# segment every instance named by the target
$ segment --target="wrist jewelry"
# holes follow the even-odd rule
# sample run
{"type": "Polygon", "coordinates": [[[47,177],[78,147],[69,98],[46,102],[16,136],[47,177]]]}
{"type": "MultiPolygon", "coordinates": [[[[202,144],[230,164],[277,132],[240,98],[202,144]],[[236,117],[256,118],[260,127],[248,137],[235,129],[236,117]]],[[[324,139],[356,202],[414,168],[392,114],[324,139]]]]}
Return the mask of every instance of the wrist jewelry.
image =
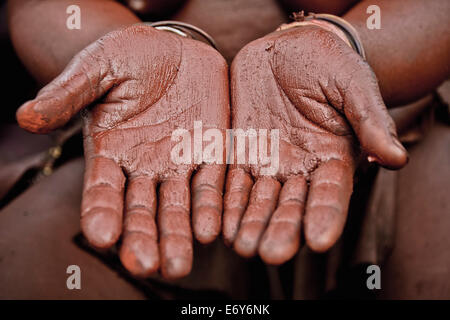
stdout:
{"type": "Polygon", "coordinates": [[[180,36],[201,41],[206,43],[210,45],[217,50],[216,44],[213,38],[207,33],[201,29],[193,25],[186,23],[177,21],[165,20],[167,21],[149,22],[144,22],[143,24],[151,26],[158,30],[162,30],[174,33],[180,36]]]}
{"type": "Polygon", "coordinates": [[[284,24],[279,27],[277,31],[288,29],[294,27],[309,25],[315,25],[336,33],[349,45],[366,61],[366,57],[363,45],[360,37],[356,29],[348,22],[342,18],[334,15],[328,14],[317,14],[311,13],[307,16],[304,16],[303,12],[298,13],[294,13],[293,17],[296,21],[292,23],[288,24],[284,24]],[[322,23],[324,20],[326,24],[322,23]]]}

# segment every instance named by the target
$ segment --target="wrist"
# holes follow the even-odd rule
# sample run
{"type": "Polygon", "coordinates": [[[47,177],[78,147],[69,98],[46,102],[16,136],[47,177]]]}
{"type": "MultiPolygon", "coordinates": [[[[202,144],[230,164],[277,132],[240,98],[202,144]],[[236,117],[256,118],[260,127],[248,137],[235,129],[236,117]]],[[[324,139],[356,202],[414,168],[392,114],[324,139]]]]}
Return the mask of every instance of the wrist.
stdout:
{"type": "Polygon", "coordinates": [[[178,21],[174,21],[166,20],[168,21],[149,22],[145,22],[141,23],[142,25],[149,26],[153,28],[158,30],[170,32],[182,37],[197,40],[205,43],[211,46],[217,50],[216,44],[213,38],[207,33],[203,30],[193,25],[186,23],[178,21]]]}
{"type": "Polygon", "coordinates": [[[306,26],[314,26],[319,27],[335,34],[348,45],[354,49],[365,61],[366,58],[364,48],[357,30],[347,21],[340,17],[328,14],[309,14],[308,16],[304,16],[303,12],[298,13],[294,13],[293,18],[297,21],[287,24],[281,25],[276,31],[280,31],[292,28],[306,26]]]}
{"type": "Polygon", "coordinates": [[[293,28],[299,27],[314,26],[319,27],[328,31],[335,34],[336,35],[348,45],[351,47],[351,44],[349,40],[342,30],[341,30],[336,26],[330,23],[325,21],[315,20],[311,20],[307,21],[296,21],[288,24],[284,24],[277,28],[276,31],[281,31],[293,28]]]}

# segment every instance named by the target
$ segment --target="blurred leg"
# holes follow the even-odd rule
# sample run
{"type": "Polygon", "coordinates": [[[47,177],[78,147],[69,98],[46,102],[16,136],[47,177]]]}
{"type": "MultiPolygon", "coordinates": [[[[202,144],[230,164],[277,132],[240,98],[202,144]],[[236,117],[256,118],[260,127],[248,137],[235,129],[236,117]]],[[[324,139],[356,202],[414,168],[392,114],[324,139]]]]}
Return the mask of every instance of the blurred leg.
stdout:
{"type": "Polygon", "coordinates": [[[73,237],[81,232],[80,227],[80,209],[83,178],[83,160],[79,159],[66,164],[56,170],[54,174],[31,187],[0,212],[0,299],[139,299],[146,298],[143,294],[98,259],[78,247],[73,241],[73,237]],[[81,270],[81,290],[67,290],[66,282],[69,275],[65,271],[69,265],[78,265],[81,270]]]}
{"type": "Polygon", "coordinates": [[[381,268],[382,289],[380,293],[382,298],[423,299],[450,299],[450,252],[448,248],[450,241],[450,200],[449,196],[450,167],[450,127],[437,123],[419,144],[410,149],[410,163],[399,172],[398,187],[396,234],[394,248],[392,254],[381,268]]]}

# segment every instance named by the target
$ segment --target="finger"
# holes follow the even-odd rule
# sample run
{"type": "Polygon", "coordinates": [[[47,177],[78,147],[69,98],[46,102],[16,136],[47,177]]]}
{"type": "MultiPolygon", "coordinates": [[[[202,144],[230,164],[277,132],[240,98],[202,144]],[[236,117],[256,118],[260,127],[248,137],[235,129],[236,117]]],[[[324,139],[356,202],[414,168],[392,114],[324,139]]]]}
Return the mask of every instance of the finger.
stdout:
{"type": "Polygon", "coordinates": [[[293,257],[298,250],[300,245],[300,240],[301,220],[304,209],[307,190],[307,184],[305,178],[301,176],[296,176],[287,180],[281,190],[277,209],[272,216],[268,226],[262,237],[258,250],[261,257],[266,263],[279,265],[287,261],[293,257]]]}
{"type": "Polygon", "coordinates": [[[394,169],[403,167],[408,162],[408,156],[406,151],[399,141],[397,137],[395,125],[387,110],[382,98],[375,76],[368,65],[363,64],[360,71],[354,72],[344,91],[344,103],[343,108],[345,115],[355,132],[363,149],[368,156],[368,161],[375,161],[385,167],[394,169]]]}
{"type": "Polygon", "coordinates": [[[225,176],[226,167],[222,165],[204,165],[195,175],[192,182],[192,197],[193,201],[192,206],[193,211],[192,216],[193,230],[197,240],[204,244],[212,242],[217,237],[221,229],[222,201],[222,193],[225,176]]]}
{"type": "Polygon", "coordinates": [[[16,115],[19,125],[26,130],[36,133],[46,133],[64,125],[80,110],[105,94],[108,89],[112,87],[113,83],[107,76],[109,69],[102,60],[95,58],[97,47],[93,44],[82,51],[77,55],[73,59],[59,76],[39,91],[37,97],[33,100],[27,102],[19,108],[16,115]]]}
{"type": "Polygon", "coordinates": [[[253,182],[249,174],[242,169],[236,168],[228,170],[226,181],[226,190],[224,198],[223,234],[225,244],[229,246],[233,243],[237,234],[241,218],[247,207],[249,197],[253,184],[253,182]]]}
{"type": "Polygon", "coordinates": [[[156,271],[159,267],[159,251],[157,241],[157,231],[155,222],[156,204],[156,182],[148,176],[140,176],[129,180],[126,195],[126,206],[123,233],[123,240],[120,252],[120,258],[125,268],[135,275],[145,277],[156,271]]]}
{"type": "Polygon", "coordinates": [[[83,195],[81,213],[81,227],[84,234],[90,243],[96,247],[101,248],[107,248],[113,245],[118,239],[121,233],[122,227],[123,205],[123,199],[125,178],[122,170],[113,160],[101,157],[86,158],[86,165],[83,195]]]}
{"type": "Polygon", "coordinates": [[[319,166],[313,174],[308,195],[304,225],[305,238],[308,245],[312,250],[319,252],[323,252],[329,249],[339,238],[343,230],[347,215],[348,207],[353,186],[353,169],[341,160],[331,160],[319,166]]]}
{"type": "Polygon", "coordinates": [[[184,178],[173,178],[163,182],[160,187],[159,196],[158,224],[160,235],[161,274],[168,279],[184,277],[191,271],[193,256],[192,237],[190,222],[190,200],[189,181],[184,178]]]}
{"type": "Polygon", "coordinates": [[[234,243],[234,248],[237,253],[245,257],[251,257],[255,255],[258,247],[259,241],[270,218],[276,206],[279,192],[281,187],[278,181],[269,177],[261,177],[255,184],[251,192],[249,205],[240,224],[238,233],[234,243]]]}

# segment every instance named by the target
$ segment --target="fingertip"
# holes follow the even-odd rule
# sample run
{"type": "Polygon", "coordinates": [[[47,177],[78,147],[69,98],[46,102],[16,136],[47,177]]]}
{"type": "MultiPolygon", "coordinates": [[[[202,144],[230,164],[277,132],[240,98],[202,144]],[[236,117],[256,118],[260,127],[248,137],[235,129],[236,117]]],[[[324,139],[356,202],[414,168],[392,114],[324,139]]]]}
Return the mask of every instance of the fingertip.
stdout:
{"type": "Polygon", "coordinates": [[[124,236],[124,239],[119,254],[121,262],[128,271],[134,275],[140,277],[147,277],[158,270],[159,266],[159,255],[158,246],[155,240],[150,237],[149,236],[139,232],[130,232],[124,236]]]}
{"type": "Polygon", "coordinates": [[[162,232],[159,247],[160,245],[161,265],[161,273],[164,278],[169,279],[177,279],[188,275],[192,269],[193,257],[193,248],[192,237],[187,235],[172,233],[165,235],[162,232]]]}
{"type": "Polygon", "coordinates": [[[380,155],[373,154],[369,154],[367,158],[368,162],[375,162],[384,167],[388,169],[396,170],[402,168],[408,163],[409,159],[408,153],[398,140],[394,137],[392,142],[389,143],[384,146],[383,151],[380,155]]]}
{"type": "Polygon", "coordinates": [[[198,209],[198,212],[194,214],[193,229],[196,238],[199,242],[203,244],[207,244],[212,242],[216,239],[220,232],[221,226],[221,218],[219,213],[217,209],[212,207],[202,207],[198,209]]]}
{"type": "Polygon", "coordinates": [[[305,217],[304,228],[306,242],[309,248],[315,252],[322,253],[330,249],[340,237],[344,228],[345,220],[341,217],[343,213],[338,209],[328,206],[318,206],[309,209],[305,217]]]}
{"type": "Polygon", "coordinates": [[[263,238],[260,244],[258,249],[258,253],[263,261],[268,264],[271,264],[276,265],[281,264],[284,259],[281,257],[280,252],[277,247],[277,244],[270,240],[266,239],[263,238]]]}
{"type": "Polygon", "coordinates": [[[49,132],[46,119],[40,114],[35,111],[36,100],[31,100],[22,105],[16,112],[16,118],[18,123],[20,127],[28,131],[33,133],[44,134],[49,132]]]}
{"type": "Polygon", "coordinates": [[[161,270],[162,276],[166,279],[173,280],[181,278],[187,276],[191,272],[192,266],[192,260],[182,257],[174,257],[172,258],[168,258],[164,263],[161,270]]]}
{"type": "Polygon", "coordinates": [[[55,99],[34,99],[23,104],[16,112],[16,118],[19,126],[28,131],[38,134],[45,134],[64,125],[70,118],[70,114],[56,108],[59,101],[55,99]]]}
{"type": "Polygon", "coordinates": [[[234,243],[234,249],[236,253],[245,258],[251,258],[255,256],[256,256],[257,250],[257,246],[252,242],[244,240],[239,240],[234,243]]]}
{"type": "Polygon", "coordinates": [[[236,208],[231,209],[225,210],[223,219],[222,234],[223,240],[225,244],[229,247],[231,247],[236,237],[238,230],[240,219],[240,217],[242,209],[236,208]]]}
{"type": "Polygon", "coordinates": [[[295,247],[291,244],[281,244],[275,241],[267,240],[263,240],[258,248],[258,252],[262,260],[266,263],[272,265],[280,265],[292,258],[293,254],[291,254],[294,250],[294,255],[298,248],[289,248],[291,247],[295,247]]]}
{"type": "Polygon", "coordinates": [[[109,208],[94,208],[81,217],[81,228],[84,235],[92,245],[98,248],[108,248],[116,243],[121,233],[122,223],[121,216],[109,208]]]}
{"type": "Polygon", "coordinates": [[[232,247],[234,241],[234,237],[231,232],[227,231],[224,230],[222,234],[223,241],[226,246],[228,247],[232,247]]]}
{"type": "Polygon", "coordinates": [[[317,253],[324,253],[329,250],[332,246],[334,244],[330,244],[330,241],[326,238],[325,237],[319,238],[311,238],[307,237],[306,242],[309,248],[313,251],[317,253]]]}
{"type": "Polygon", "coordinates": [[[409,159],[408,153],[401,143],[399,142],[397,138],[393,137],[393,143],[390,145],[389,150],[388,157],[382,165],[387,168],[392,169],[399,169],[406,165],[408,163],[409,159]]]}
{"type": "Polygon", "coordinates": [[[225,195],[223,200],[224,204],[224,208],[222,232],[224,242],[228,247],[232,246],[238,233],[242,217],[247,207],[251,190],[253,185],[253,181],[250,175],[242,169],[238,169],[234,168],[229,170],[227,174],[226,187],[225,195]]]}
{"type": "Polygon", "coordinates": [[[395,135],[390,133],[387,129],[385,130],[382,129],[366,122],[365,127],[362,131],[360,137],[360,141],[363,149],[368,156],[367,159],[370,162],[376,162],[380,165],[389,169],[399,169],[408,163],[408,154],[406,150],[395,135]]]}
{"type": "Polygon", "coordinates": [[[256,225],[251,225],[256,223],[248,223],[247,225],[240,229],[235,241],[233,245],[234,249],[239,255],[243,257],[248,258],[254,257],[257,253],[260,234],[260,228],[256,225]]]}
{"type": "Polygon", "coordinates": [[[291,228],[293,227],[279,222],[276,226],[268,229],[262,239],[258,249],[258,252],[264,262],[273,265],[280,265],[291,259],[299,249],[300,245],[300,236],[298,231],[291,228]]]}

